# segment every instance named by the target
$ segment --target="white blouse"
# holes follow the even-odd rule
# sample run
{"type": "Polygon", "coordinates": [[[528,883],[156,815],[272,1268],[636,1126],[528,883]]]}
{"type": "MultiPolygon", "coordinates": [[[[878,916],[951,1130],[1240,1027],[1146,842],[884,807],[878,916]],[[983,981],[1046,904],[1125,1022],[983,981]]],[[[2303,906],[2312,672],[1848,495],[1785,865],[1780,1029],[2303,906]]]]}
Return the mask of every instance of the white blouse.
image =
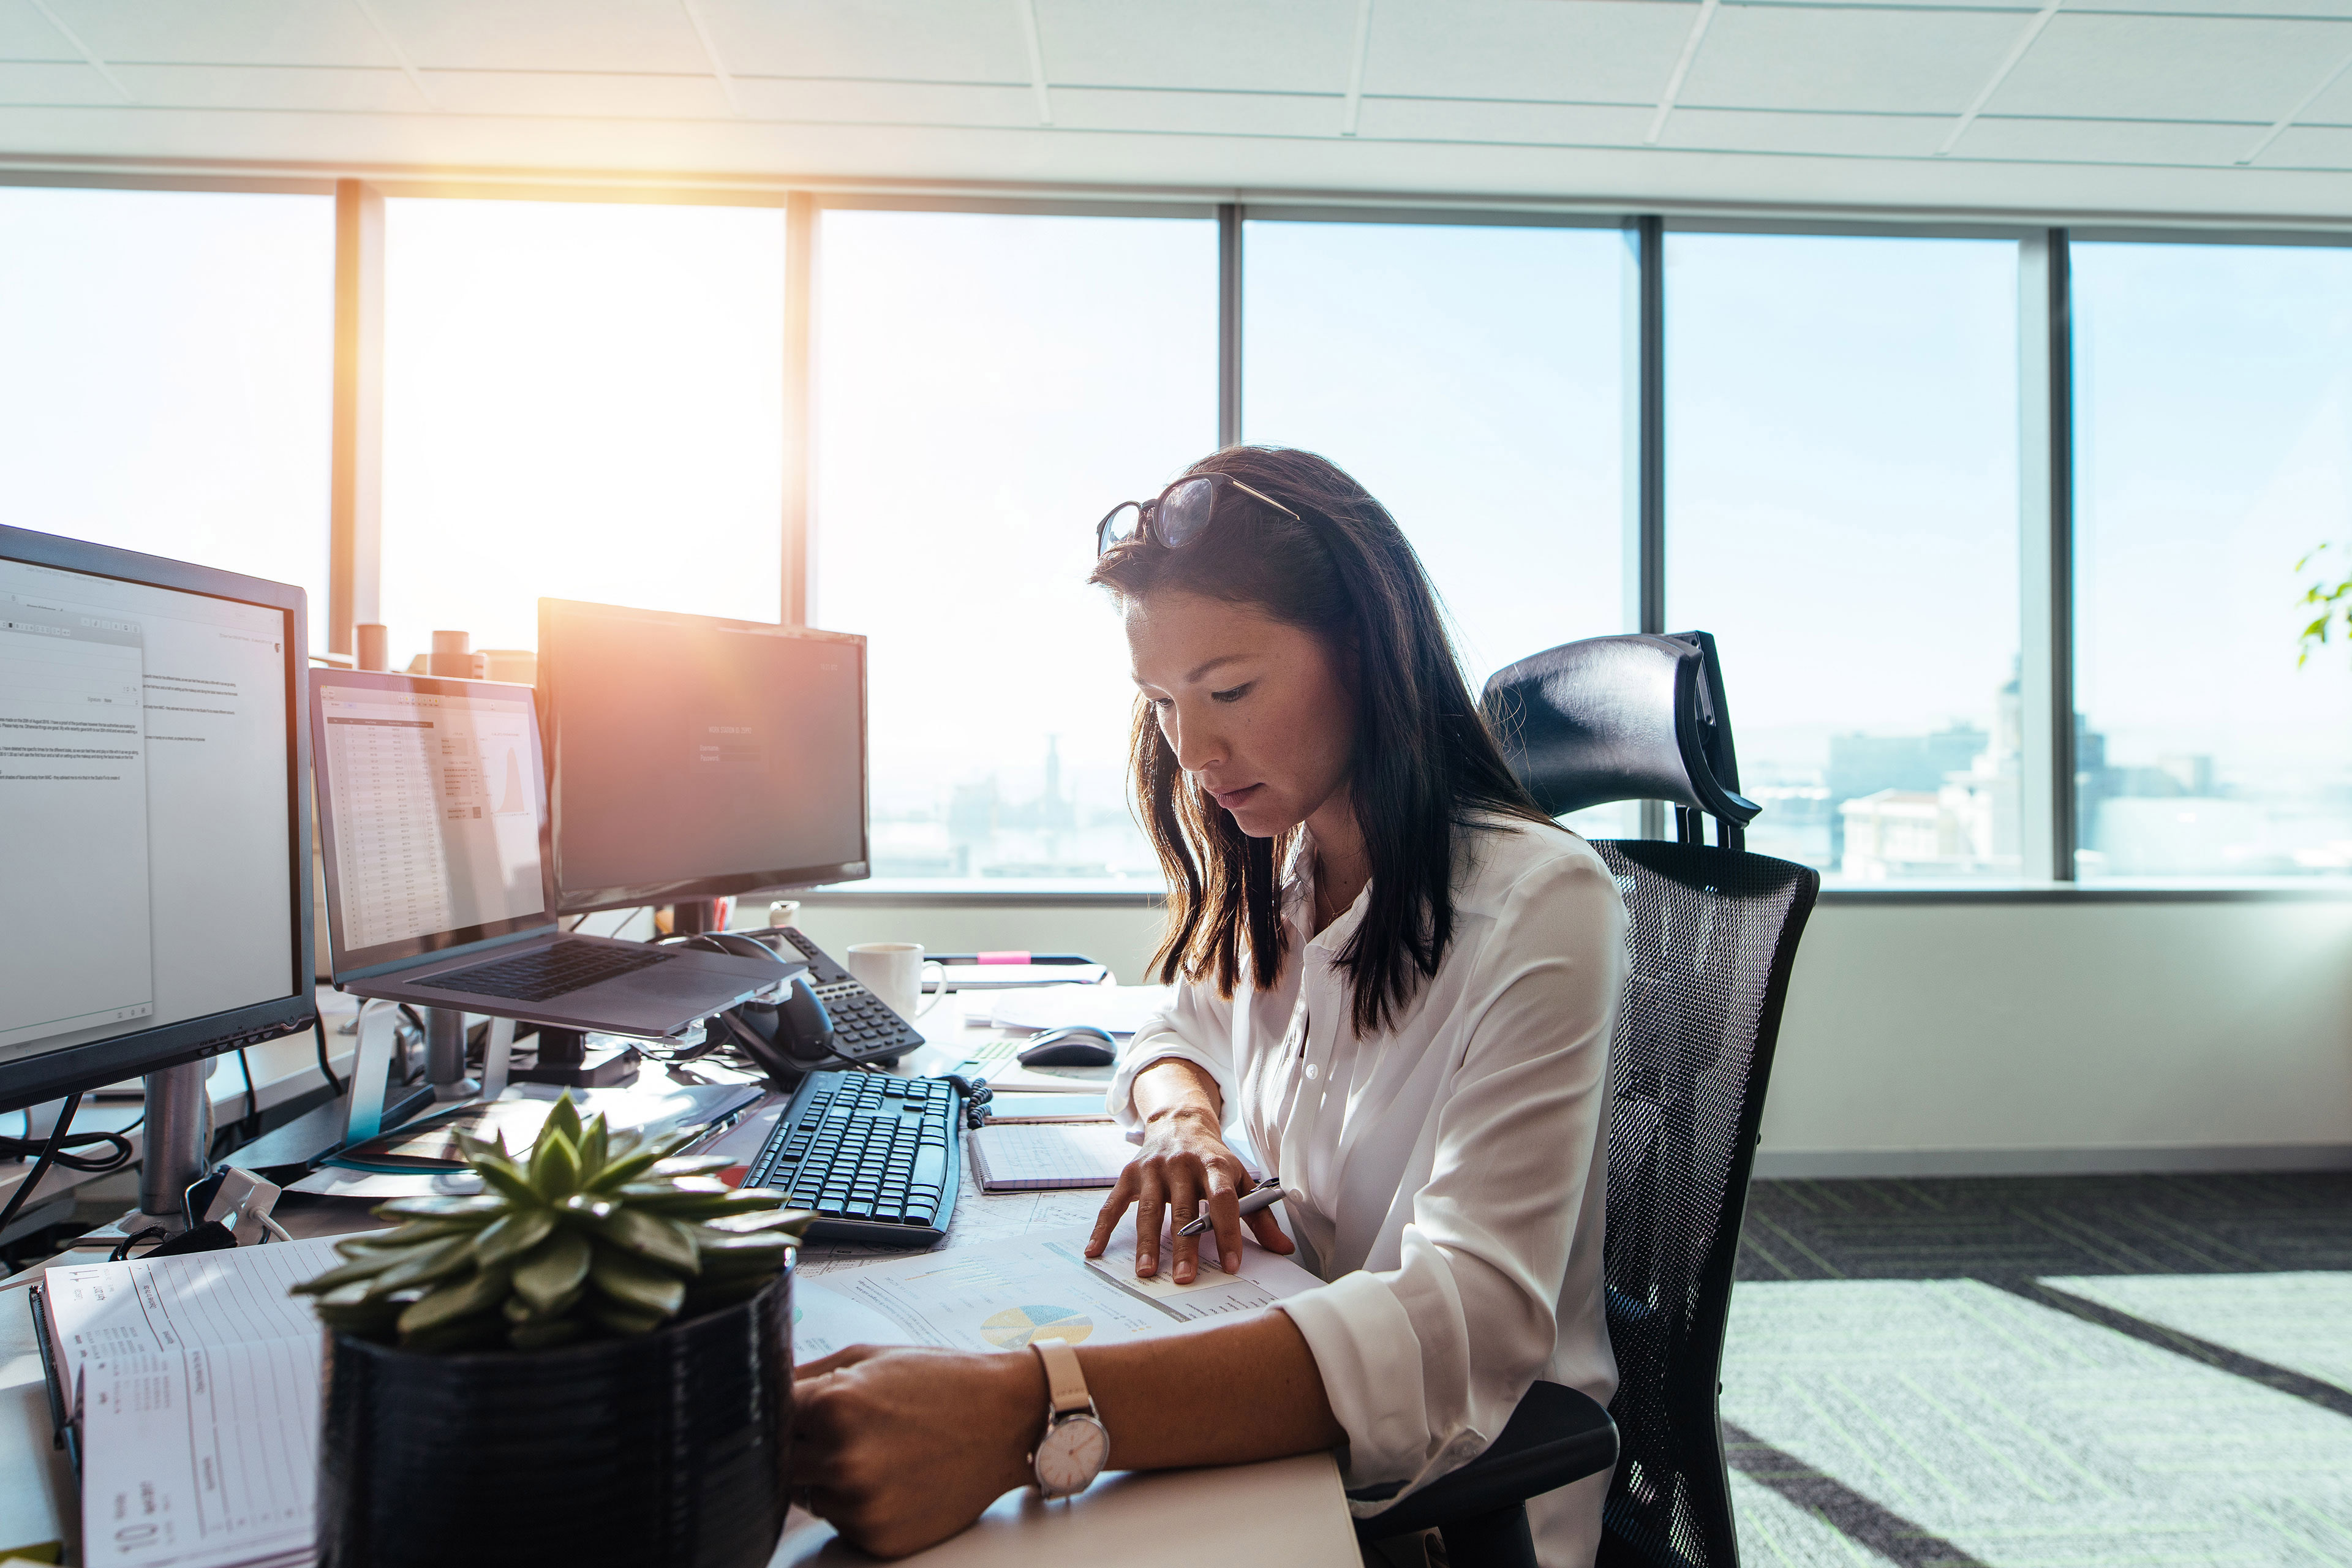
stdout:
{"type": "MultiPolygon", "coordinates": [[[[1363,917],[1370,889],[1319,936],[1312,936],[1311,852],[1296,857],[1283,890],[1294,958],[1276,988],[1219,999],[1213,985],[1182,984],[1169,1011],[1147,1021],[1123,1054],[1109,1099],[1123,1124],[1133,1128],[1132,1079],[1149,1064],[1171,1058],[1199,1064],[1219,1084],[1230,1140],[1237,1128],[1279,1173],[1287,1196],[1278,1209],[1306,1266],[1329,1283],[1283,1302],[1311,1349],[1334,1413],[1349,1436],[1344,1479],[1351,1489],[1400,1480],[1413,1489],[1475,1458],[1499,1432],[1532,1381],[1556,1381],[1607,1404],[1617,1380],[1603,1315],[1601,1261],[1608,1038],[1624,973],[1624,910],[1612,874],[1582,839],[1556,826],[1502,820],[1461,837],[1453,884],[1456,928],[1439,968],[1381,1034],[1353,1036],[1347,976],[1334,960],[1363,917]]],[[[1598,1541],[1603,1476],[1529,1507],[1544,1563],[1590,1567],[1598,1541]]]]}

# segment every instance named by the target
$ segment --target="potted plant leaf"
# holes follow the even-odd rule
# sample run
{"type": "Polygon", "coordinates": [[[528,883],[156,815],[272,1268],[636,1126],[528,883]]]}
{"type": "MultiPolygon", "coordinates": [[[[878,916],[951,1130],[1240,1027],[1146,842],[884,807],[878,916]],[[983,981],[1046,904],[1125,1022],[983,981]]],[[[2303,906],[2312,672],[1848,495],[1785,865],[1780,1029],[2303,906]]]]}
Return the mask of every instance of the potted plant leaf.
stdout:
{"type": "Polygon", "coordinates": [[[317,1505],[321,1568],[388,1568],[494,1561],[755,1568],[770,1560],[786,1512],[790,1390],[790,1256],[811,1215],[781,1209],[779,1192],[730,1189],[712,1174],[725,1159],[671,1157],[689,1134],[649,1140],[581,1118],[568,1095],[554,1106],[525,1163],[469,1139],[464,1152],[485,1185],[481,1196],[394,1200],[374,1211],[397,1226],[340,1243],[341,1266],[294,1289],[310,1295],[329,1331],[317,1505]]]}

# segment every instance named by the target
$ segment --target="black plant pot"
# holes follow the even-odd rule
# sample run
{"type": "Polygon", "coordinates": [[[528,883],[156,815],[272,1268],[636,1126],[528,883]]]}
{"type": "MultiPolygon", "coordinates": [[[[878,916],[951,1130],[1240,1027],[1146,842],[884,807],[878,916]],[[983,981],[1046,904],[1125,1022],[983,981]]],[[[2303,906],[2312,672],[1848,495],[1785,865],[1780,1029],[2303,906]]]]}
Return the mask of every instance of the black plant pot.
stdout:
{"type": "Polygon", "coordinates": [[[556,1351],[428,1355],[334,1334],[326,1364],[318,1505],[320,1568],[450,1568],[450,1564],[562,1563],[568,1568],[764,1568],[780,1536],[788,1504],[791,1279],[789,1270],[755,1299],[647,1336],[556,1351]]]}

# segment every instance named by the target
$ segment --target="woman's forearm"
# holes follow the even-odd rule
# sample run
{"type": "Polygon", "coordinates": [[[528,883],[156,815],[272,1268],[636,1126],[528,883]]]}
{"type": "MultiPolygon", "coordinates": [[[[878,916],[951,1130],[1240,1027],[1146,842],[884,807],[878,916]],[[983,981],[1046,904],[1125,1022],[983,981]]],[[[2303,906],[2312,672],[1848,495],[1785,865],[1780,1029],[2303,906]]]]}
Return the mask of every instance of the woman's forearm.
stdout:
{"type": "MultiPolygon", "coordinates": [[[[1286,1312],[1269,1310],[1195,1333],[1078,1348],[1079,1361],[1112,1446],[1111,1463],[1118,1468],[1150,1469],[1248,1462],[1328,1449],[1348,1440],[1333,1414],[1308,1344],[1286,1312]]],[[[1034,1372],[1041,1407],[1044,1385],[1040,1370],[1034,1372]]]]}
{"type": "Polygon", "coordinates": [[[1222,1095],[1213,1076],[1193,1062],[1177,1058],[1164,1058],[1147,1066],[1133,1079],[1131,1098],[1135,1114],[1148,1127],[1156,1121],[1189,1117],[1205,1120],[1208,1131],[1214,1132],[1222,1129],[1222,1095]]]}

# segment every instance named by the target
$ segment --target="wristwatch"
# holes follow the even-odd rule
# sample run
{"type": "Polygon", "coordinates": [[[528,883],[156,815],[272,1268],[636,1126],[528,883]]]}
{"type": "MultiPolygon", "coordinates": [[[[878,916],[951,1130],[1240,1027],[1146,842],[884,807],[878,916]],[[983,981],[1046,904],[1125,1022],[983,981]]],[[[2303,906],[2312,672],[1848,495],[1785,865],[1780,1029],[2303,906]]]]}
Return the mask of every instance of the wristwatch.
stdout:
{"type": "Polygon", "coordinates": [[[1030,1343],[1043,1366],[1047,1384],[1047,1425],[1031,1458],[1039,1492],[1046,1499],[1066,1498],[1085,1491],[1104,1468],[1109,1453],[1109,1436],[1097,1413],[1074,1350],[1057,1339],[1043,1339],[1030,1343]]]}

